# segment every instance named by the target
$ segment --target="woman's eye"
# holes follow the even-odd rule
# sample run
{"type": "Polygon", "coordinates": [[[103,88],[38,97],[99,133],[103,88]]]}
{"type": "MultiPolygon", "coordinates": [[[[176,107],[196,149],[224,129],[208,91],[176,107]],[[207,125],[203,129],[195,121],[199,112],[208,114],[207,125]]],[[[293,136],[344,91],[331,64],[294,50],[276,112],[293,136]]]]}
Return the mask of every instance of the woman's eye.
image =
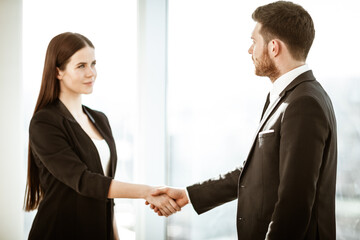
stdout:
{"type": "Polygon", "coordinates": [[[77,67],[79,68],[84,68],[86,66],[82,64],[77,67]]]}

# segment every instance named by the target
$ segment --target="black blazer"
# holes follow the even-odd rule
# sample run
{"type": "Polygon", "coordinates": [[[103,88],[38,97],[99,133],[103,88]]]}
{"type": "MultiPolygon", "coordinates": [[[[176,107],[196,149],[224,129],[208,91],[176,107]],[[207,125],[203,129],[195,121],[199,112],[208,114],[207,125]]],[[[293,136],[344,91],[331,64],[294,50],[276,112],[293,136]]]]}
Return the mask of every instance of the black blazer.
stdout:
{"type": "Polygon", "coordinates": [[[237,219],[237,227],[238,239],[244,240],[271,239],[318,239],[335,240],[336,236],[335,217],[335,196],[337,153],[337,136],[335,115],[330,98],[314,77],[312,71],[307,71],[298,77],[280,94],[280,98],[269,114],[265,115],[261,122],[248,157],[241,167],[220,177],[187,187],[193,208],[200,214],[224,203],[238,198],[237,219]]]}
{"type": "Polygon", "coordinates": [[[37,112],[31,120],[29,132],[30,144],[35,161],[39,171],[40,183],[44,193],[43,199],[40,204],[29,235],[29,239],[113,239],[113,199],[107,199],[110,183],[115,174],[117,155],[114,141],[108,120],[103,113],[95,111],[83,106],[84,111],[108,144],[111,152],[111,166],[108,178],[104,175],[100,159],[95,146],[90,138],[75,120],[62,102],[58,100],[37,112]]]}

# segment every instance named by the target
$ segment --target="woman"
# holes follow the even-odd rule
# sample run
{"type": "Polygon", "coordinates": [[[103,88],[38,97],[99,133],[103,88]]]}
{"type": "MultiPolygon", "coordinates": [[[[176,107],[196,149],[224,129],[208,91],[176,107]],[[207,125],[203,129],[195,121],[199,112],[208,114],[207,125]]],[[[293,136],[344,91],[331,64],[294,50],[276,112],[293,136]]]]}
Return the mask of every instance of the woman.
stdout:
{"type": "Polygon", "coordinates": [[[154,188],[146,185],[133,184],[120,182],[113,179],[116,167],[116,149],[110,126],[107,117],[102,113],[81,105],[81,94],[91,94],[97,74],[95,66],[96,63],[93,44],[85,37],[79,34],[69,32],[58,35],[51,40],[47,50],[40,92],[30,125],[29,132],[28,173],[25,201],[25,210],[30,211],[38,208],[28,239],[118,239],[113,210],[114,198],[142,198],[160,208],[165,217],[180,209],[174,201],[166,195],[155,197],[150,194],[154,188]]]}

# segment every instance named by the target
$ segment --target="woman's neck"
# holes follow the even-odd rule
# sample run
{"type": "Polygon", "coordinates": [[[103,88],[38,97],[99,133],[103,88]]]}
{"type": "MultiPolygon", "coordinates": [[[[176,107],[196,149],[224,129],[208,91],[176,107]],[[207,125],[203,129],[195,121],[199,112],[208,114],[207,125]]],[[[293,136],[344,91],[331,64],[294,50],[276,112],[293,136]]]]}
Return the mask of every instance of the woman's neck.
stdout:
{"type": "Polygon", "coordinates": [[[84,113],[82,107],[82,101],[81,94],[79,94],[75,96],[74,95],[70,96],[62,92],[61,92],[59,96],[60,101],[63,103],[75,119],[76,119],[84,115],[84,113]]]}

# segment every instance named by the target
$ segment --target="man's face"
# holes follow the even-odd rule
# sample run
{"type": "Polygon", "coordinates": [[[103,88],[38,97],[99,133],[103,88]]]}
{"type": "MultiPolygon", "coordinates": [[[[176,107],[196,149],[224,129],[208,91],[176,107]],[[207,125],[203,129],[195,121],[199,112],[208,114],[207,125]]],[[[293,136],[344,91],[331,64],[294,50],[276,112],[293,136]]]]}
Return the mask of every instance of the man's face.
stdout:
{"type": "Polygon", "coordinates": [[[268,45],[264,40],[261,34],[260,35],[261,24],[257,23],[254,29],[251,37],[252,41],[252,44],[248,51],[252,56],[252,59],[255,66],[255,74],[259,76],[266,76],[270,78],[271,79],[277,75],[278,71],[278,70],[274,62],[270,57],[268,51],[268,45]]]}

